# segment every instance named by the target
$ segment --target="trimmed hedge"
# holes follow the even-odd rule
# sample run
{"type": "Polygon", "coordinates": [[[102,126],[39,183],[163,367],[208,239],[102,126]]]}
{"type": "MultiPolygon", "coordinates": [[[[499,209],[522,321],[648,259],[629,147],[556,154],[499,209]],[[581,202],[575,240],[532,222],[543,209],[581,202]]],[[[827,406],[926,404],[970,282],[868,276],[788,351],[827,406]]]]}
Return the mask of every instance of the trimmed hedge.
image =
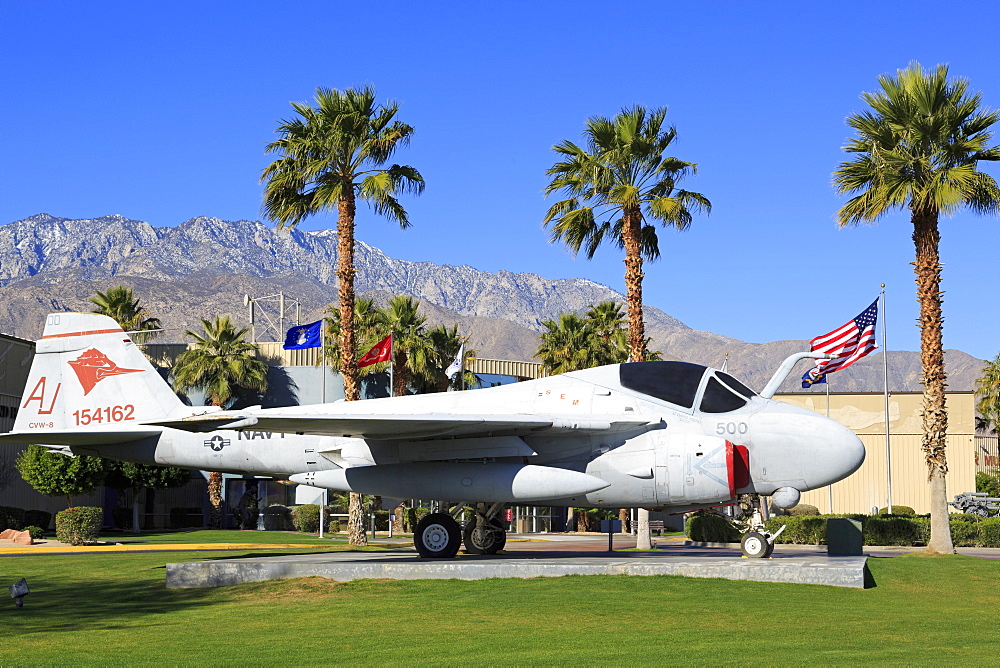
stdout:
{"type": "Polygon", "coordinates": [[[696,514],[688,519],[686,525],[687,536],[693,541],[702,542],[723,542],[728,543],[740,541],[740,533],[727,521],[716,514],[696,514]]]}
{"type": "Polygon", "coordinates": [[[205,525],[203,508],[197,507],[175,507],[170,509],[169,514],[169,525],[171,529],[194,528],[198,528],[205,525]]]}
{"type": "MultiPolygon", "coordinates": [[[[917,515],[913,508],[906,506],[893,504],[892,509],[892,515],[901,516],[907,516],[912,517],[917,515]]],[[[889,515],[888,507],[879,508],[878,515],[889,515]]]]}
{"type": "MultiPolygon", "coordinates": [[[[295,531],[306,533],[318,533],[319,529],[319,504],[304,504],[291,509],[291,520],[295,531]]],[[[332,506],[326,506],[324,531],[331,531],[336,532],[340,531],[340,523],[338,519],[330,519],[329,513],[337,513],[341,511],[340,507],[332,506]]]]}
{"type": "MultiPolygon", "coordinates": [[[[816,516],[787,516],[773,517],[766,522],[767,531],[776,532],[785,524],[785,528],[775,541],[780,544],[796,544],[821,545],[826,543],[827,520],[831,518],[847,518],[862,522],[863,544],[877,546],[925,546],[930,537],[930,521],[928,517],[882,516],[872,516],[856,514],[839,514],[816,516]]],[[[1000,518],[983,518],[967,514],[951,514],[949,518],[953,544],[957,547],[1000,547],[1000,518]]],[[[739,542],[740,534],[724,519],[715,515],[695,515],[687,520],[686,533],[690,540],[701,542],[739,542]]]]}
{"type": "Polygon", "coordinates": [[[60,511],[56,516],[56,537],[59,542],[68,543],[74,545],[80,545],[88,541],[96,540],[101,527],[103,512],[102,508],[97,507],[79,506],[60,511]]]}
{"type": "Polygon", "coordinates": [[[127,531],[132,529],[133,509],[130,507],[116,507],[112,509],[112,515],[115,528],[127,531]]]}
{"type": "Polygon", "coordinates": [[[24,514],[24,521],[26,526],[33,526],[41,528],[43,530],[48,530],[51,525],[52,515],[50,512],[41,510],[26,510],[24,514]]]}
{"type": "Polygon", "coordinates": [[[25,524],[25,510],[17,507],[12,507],[0,506],[0,531],[8,529],[22,530],[25,524]]]}
{"type": "Polygon", "coordinates": [[[295,527],[292,517],[291,511],[288,507],[278,504],[274,504],[262,510],[261,514],[263,518],[264,529],[268,531],[294,531],[295,527]]]}

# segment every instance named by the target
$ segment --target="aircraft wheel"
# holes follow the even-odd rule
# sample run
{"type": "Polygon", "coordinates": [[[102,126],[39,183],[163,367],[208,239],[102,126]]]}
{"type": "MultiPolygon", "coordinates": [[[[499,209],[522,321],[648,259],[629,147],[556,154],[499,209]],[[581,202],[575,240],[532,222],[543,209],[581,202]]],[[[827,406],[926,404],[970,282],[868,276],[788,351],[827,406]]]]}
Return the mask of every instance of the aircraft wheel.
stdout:
{"type": "Polygon", "coordinates": [[[491,520],[487,529],[479,529],[476,517],[466,524],[464,535],[465,552],[469,554],[495,554],[504,548],[506,541],[506,532],[497,520],[491,520]]]}
{"type": "Polygon", "coordinates": [[[773,552],[775,545],[773,541],[767,541],[767,547],[763,558],[770,558],[773,552]]]}
{"type": "Polygon", "coordinates": [[[770,544],[763,534],[755,531],[751,531],[744,535],[741,541],[741,549],[744,556],[750,558],[765,558],[768,554],[768,547],[770,544]]]}
{"type": "Polygon", "coordinates": [[[421,557],[446,559],[454,557],[457,553],[461,544],[462,534],[459,524],[448,513],[434,513],[426,516],[418,523],[414,532],[414,544],[421,557]]]}

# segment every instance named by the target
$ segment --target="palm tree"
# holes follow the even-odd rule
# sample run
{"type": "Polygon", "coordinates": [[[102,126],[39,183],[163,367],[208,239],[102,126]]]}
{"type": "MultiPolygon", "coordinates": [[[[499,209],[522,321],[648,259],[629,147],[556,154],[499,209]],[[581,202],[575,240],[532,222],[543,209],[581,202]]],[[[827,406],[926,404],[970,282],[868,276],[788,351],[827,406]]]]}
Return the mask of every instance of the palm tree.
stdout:
{"type": "Polygon", "coordinates": [[[978,396],[976,410],[985,422],[983,426],[984,430],[989,430],[991,425],[995,432],[1000,421],[1000,353],[991,361],[987,362],[981,377],[976,380],[976,388],[978,396]]]}
{"type": "Polygon", "coordinates": [[[137,343],[143,343],[156,336],[158,332],[136,333],[145,330],[159,330],[162,326],[160,320],[150,316],[150,312],[141,306],[139,299],[134,297],[132,289],[121,284],[108,289],[105,294],[97,290],[94,297],[89,298],[90,302],[97,306],[92,312],[112,317],[125,331],[133,333],[131,338],[137,343]]]}
{"type": "Polygon", "coordinates": [[[393,335],[393,396],[401,396],[406,393],[411,375],[422,375],[428,370],[431,363],[431,351],[425,328],[426,318],[418,314],[419,302],[410,296],[398,295],[390,299],[389,304],[378,312],[385,333],[393,335]]]}
{"type": "Polygon", "coordinates": [[[479,379],[469,369],[476,358],[476,351],[470,348],[464,348],[464,375],[449,378],[447,371],[462,349],[465,339],[459,334],[457,325],[447,326],[442,324],[432,327],[426,331],[428,350],[428,362],[425,370],[415,378],[419,392],[444,392],[451,386],[457,388],[473,386],[479,379]]]}
{"type": "MultiPolygon", "coordinates": [[[[374,299],[364,297],[360,297],[355,300],[354,311],[354,319],[356,346],[354,356],[356,361],[368,350],[385,336],[380,309],[376,307],[374,299]]],[[[325,309],[326,343],[326,352],[327,361],[335,370],[340,370],[341,357],[340,352],[340,311],[338,306],[330,305],[325,309]]],[[[384,364],[380,363],[374,366],[373,370],[382,370],[384,364]]]]}
{"type": "MultiPolygon", "coordinates": [[[[203,334],[187,330],[184,335],[194,339],[194,347],[181,353],[178,357],[173,370],[175,390],[182,391],[193,389],[202,389],[213,406],[224,406],[235,396],[247,391],[263,392],[267,385],[267,364],[256,357],[257,345],[244,341],[248,328],[237,330],[229,315],[218,316],[212,321],[202,318],[203,334]]],[[[210,472],[208,489],[212,508],[211,526],[217,529],[221,523],[221,505],[222,473],[210,472]]]]}
{"type": "Polygon", "coordinates": [[[630,361],[644,361],[645,342],[642,304],[643,260],[655,260],[660,254],[655,226],[646,221],[650,219],[681,231],[690,227],[693,211],[710,211],[711,203],[701,194],[681,189],[677,185],[684,177],[696,171],[696,164],[663,155],[677,137],[675,128],[662,126],[668,109],[664,107],[651,110],[638,106],[624,109],[612,119],[597,116],[588,119],[585,131],[586,149],[566,140],[552,148],[563,159],[547,170],[552,179],[546,189],[546,195],[559,190],[570,197],[551,206],[544,220],[550,231],[550,241],[563,241],[575,255],[583,248],[589,260],[606,238],[625,250],[625,278],[628,314],[629,357],[630,361]]]}
{"type": "MultiPolygon", "coordinates": [[[[557,320],[547,320],[540,323],[548,330],[539,336],[540,343],[535,355],[542,361],[543,368],[550,373],[563,373],[602,365],[626,362],[629,357],[626,323],[623,316],[621,304],[613,301],[604,301],[589,308],[584,318],[575,313],[560,313],[557,320]]],[[[645,361],[661,359],[661,353],[649,350],[650,339],[645,337],[643,347],[645,361]]]]}
{"type": "Polygon", "coordinates": [[[840,194],[855,194],[836,214],[840,226],[872,223],[892,209],[909,209],[913,230],[917,295],[920,308],[922,383],[924,387],[922,443],[931,485],[931,536],[927,546],[929,552],[954,553],[949,526],[945,477],[947,472],[946,443],[945,373],[942,328],[938,218],[966,206],[979,213],[995,213],[1000,202],[1000,190],[993,178],[975,169],[979,160],[1000,161],[1000,150],[987,144],[993,137],[988,128],[1000,119],[1000,113],[980,108],[980,94],[969,94],[966,79],[949,79],[947,65],[939,65],[930,72],[915,61],[907,69],[879,77],[880,91],[862,94],[862,98],[872,109],[849,116],[846,123],[858,133],[843,148],[858,157],[840,164],[834,174],[834,184],[840,194]]]}
{"type": "Polygon", "coordinates": [[[625,362],[628,358],[628,347],[627,328],[621,304],[611,300],[599,303],[589,308],[586,314],[586,318],[589,323],[595,338],[594,355],[594,366],[625,362]]]}
{"type": "Polygon", "coordinates": [[[592,353],[596,339],[590,323],[585,319],[574,313],[560,313],[556,320],[548,319],[541,323],[546,330],[539,337],[540,343],[535,356],[541,360],[542,368],[549,373],[557,374],[570,372],[594,366],[592,353]]]}
{"type": "MultiPolygon", "coordinates": [[[[396,164],[383,168],[398,147],[408,144],[413,128],[394,119],[399,105],[391,101],[378,106],[373,87],[342,90],[317,88],[314,107],[304,103],[292,103],[298,118],[282,121],[277,131],[281,137],[266,146],[266,151],[282,156],[263,170],[261,181],[265,183],[263,208],[266,216],[277,221],[278,228],[293,227],[310,215],[336,207],[338,214],[338,253],[337,268],[340,317],[340,368],[344,381],[345,400],[351,401],[360,399],[355,353],[354,296],[354,238],[356,200],[367,201],[377,213],[393,219],[404,229],[410,226],[407,213],[395,197],[401,192],[421,193],[425,182],[415,168],[396,164]]],[[[361,497],[352,494],[349,513],[349,542],[354,545],[367,544],[361,497]]]]}
{"type": "Polygon", "coordinates": [[[398,147],[408,144],[413,128],[394,119],[399,107],[391,101],[379,106],[373,87],[339,90],[320,87],[316,91],[314,107],[306,103],[291,104],[298,117],[282,121],[277,130],[280,137],[266,146],[266,151],[282,156],[263,169],[261,181],[265,184],[263,210],[267,217],[276,221],[278,228],[294,227],[308,216],[336,207],[338,214],[338,294],[340,313],[340,368],[345,384],[345,398],[350,401],[359,399],[358,373],[355,361],[354,284],[355,211],[357,199],[368,202],[376,213],[394,219],[404,230],[410,226],[407,213],[396,198],[400,192],[421,193],[424,187],[423,177],[413,167],[396,164],[383,168],[398,147]]]}

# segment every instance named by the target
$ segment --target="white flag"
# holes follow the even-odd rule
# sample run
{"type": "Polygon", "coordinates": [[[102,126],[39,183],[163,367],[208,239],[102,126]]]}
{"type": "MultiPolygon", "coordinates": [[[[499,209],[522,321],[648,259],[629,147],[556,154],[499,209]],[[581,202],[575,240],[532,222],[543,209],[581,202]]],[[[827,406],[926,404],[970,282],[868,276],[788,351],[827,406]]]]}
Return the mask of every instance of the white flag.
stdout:
{"type": "Polygon", "coordinates": [[[465,343],[463,342],[455,359],[446,370],[445,372],[449,379],[453,379],[455,375],[459,373],[463,368],[465,351],[465,343]]]}

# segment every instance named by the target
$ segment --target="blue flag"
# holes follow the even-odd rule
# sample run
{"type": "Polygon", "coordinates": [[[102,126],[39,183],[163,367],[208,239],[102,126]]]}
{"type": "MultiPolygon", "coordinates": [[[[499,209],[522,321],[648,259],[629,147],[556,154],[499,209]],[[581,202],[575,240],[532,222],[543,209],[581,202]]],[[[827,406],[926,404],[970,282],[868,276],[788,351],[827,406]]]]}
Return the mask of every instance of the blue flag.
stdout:
{"type": "Polygon", "coordinates": [[[816,384],[823,384],[827,383],[825,374],[819,374],[813,375],[813,368],[802,375],[802,388],[807,389],[816,384]]]}
{"type": "Polygon", "coordinates": [[[287,331],[283,349],[288,350],[304,349],[318,347],[322,346],[321,339],[321,330],[323,321],[321,320],[310,324],[300,325],[293,327],[287,331]]]}

